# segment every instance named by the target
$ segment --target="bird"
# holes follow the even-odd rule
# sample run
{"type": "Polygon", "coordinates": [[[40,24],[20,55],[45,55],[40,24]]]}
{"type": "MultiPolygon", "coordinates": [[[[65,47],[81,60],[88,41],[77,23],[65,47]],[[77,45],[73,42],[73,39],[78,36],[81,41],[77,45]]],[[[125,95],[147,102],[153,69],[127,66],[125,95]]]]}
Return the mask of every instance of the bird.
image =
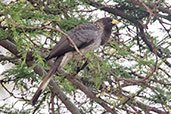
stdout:
{"type": "MultiPolygon", "coordinates": [[[[118,24],[118,21],[109,17],[104,17],[99,19],[93,23],[89,23],[81,24],[72,29],[67,32],[67,34],[72,40],[82,54],[85,55],[87,52],[92,51],[97,48],[106,43],[109,39],[112,31],[112,27],[117,24],[118,24]]],[[[79,58],[79,54],[77,52],[74,47],[67,38],[66,36],[63,36],[60,40],[54,47],[49,54],[45,59],[47,61],[53,58],[57,58],[56,59],[53,66],[49,71],[45,77],[44,77],[42,82],[34,95],[31,100],[31,104],[34,106],[42,92],[46,87],[49,83],[52,78],[52,76],[56,71],[60,73],[61,73],[65,72],[63,68],[64,66],[74,58],[76,59],[79,58]]]]}

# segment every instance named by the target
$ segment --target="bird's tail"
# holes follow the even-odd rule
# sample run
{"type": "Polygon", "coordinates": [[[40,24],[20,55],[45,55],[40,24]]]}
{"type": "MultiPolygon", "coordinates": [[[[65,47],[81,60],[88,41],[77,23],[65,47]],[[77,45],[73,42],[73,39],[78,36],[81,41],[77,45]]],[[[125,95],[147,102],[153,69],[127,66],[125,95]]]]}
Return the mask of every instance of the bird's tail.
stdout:
{"type": "Polygon", "coordinates": [[[56,70],[56,67],[55,66],[52,68],[51,69],[48,73],[43,79],[43,81],[40,85],[33,97],[31,101],[32,105],[36,105],[35,104],[42,92],[46,87],[49,83],[52,78],[52,77],[56,70]]]}
{"type": "Polygon", "coordinates": [[[35,104],[37,101],[42,92],[46,87],[49,83],[52,78],[53,75],[56,71],[59,66],[62,59],[62,56],[58,58],[54,64],[54,65],[51,69],[43,79],[43,82],[42,82],[34,95],[31,100],[31,104],[34,105],[35,105],[35,104]]]}

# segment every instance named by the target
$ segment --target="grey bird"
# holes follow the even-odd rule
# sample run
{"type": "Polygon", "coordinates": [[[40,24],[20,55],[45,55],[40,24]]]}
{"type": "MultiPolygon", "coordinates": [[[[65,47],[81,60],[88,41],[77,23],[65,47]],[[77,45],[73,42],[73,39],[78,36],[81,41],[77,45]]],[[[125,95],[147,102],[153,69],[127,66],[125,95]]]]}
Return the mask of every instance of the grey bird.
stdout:
{"type": "MultiPolygon", "coordinates": [[[[112,31],[112,27],[119,22],[109,17],[105,17],[98,20],[91,24],[83,24],[79,25],[67,32],[68,35],[72,40],[83,55],[84,55],[88,52],[97,48],[101,45],[103,45],[107,42],[110,37],[112,31]]],[[[57,71],[60,73],[64,72],[63,68],[68,62],[74,58],[76,59],[79,58],[79,54],[78,54],[73,46],[66,37],[62,37],[58,43],[55,46],[47,57],[45,58],[46,60],[47,61],[55,57],[56,57],[56,62],[55,60],[54,65],[51,69],[43,79],[43,81],[40,85],[36,92],[31,101],[32,105],[34,105],[38,99],[38,98],[42,92],[46,87],[49,83],[52,78],[52,75],[57,71]]]]}

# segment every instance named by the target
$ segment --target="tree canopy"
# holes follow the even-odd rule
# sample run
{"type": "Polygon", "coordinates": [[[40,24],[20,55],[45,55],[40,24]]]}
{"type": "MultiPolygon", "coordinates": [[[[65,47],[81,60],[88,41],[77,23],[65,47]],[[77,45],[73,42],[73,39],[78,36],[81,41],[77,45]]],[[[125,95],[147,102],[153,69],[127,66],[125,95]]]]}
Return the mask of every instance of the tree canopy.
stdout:
{"type": "Polygon", "coordinates": [[[1,75],[0,83],[1,87],[8,95],[0,99],[2,103],[0,106],[0,112],[5,113],[23,114],[30,113],[45,114],[43,113],[60,114],[66,114],[70,113],[75,114],[105,114],[109,113],[114,114],[151,114],[155,113],[160,114],[167,114],[171,113],[171,5],[169,0],[12,0],[2,0],[0,3],[0,44],[2,48],[0,58],[1,65],[9,65],[10,68],[6,69],[1,75]],[[52,48],[67,31],[82,23],[92,23],[99,18],[108,16],[120,22],[113,29],[112,35],[108,43],[96,50],[85,55],[84,59],[79,61],[74,60],[64,67],[68,71],[68,75],[53,76],[53,80],[51,80],[49,86],[43,93],[35,106],[31,106],[30,99],[31,99],[43,78],[50,68],[54,61],[45,62],[44,59],[48,54],[52,48]],[[5,102],[10,98],[16,98],[12,103],[5,102]],[[5,54],[2,50],[8,50],[5,54]]]}

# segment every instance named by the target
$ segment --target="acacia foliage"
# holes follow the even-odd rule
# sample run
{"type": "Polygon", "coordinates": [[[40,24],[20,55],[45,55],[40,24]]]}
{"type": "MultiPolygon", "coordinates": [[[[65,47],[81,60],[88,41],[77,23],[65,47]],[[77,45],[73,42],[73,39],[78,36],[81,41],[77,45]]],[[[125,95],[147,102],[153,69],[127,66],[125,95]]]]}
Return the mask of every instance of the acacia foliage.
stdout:
{"type": "Polygon", "coordinates": [[[6,113],[44,113],[43,110],[47,113],[84,113],[88,114],[95,113],[132,113],[136,114],[147,113],[169,114],[171,107],[171,58],[171,44],[170,40],[171,36],[171,9],[171,4],[165,0],[117,0],[112,0],[108,1],[104,0],[45,0],[19,0],[7,3],[0,1],[0,45],[9,51],[8,54],[1,53],[0,59],[2,66],[10,62],[14,66],[2,74],[3,78],[0,82],[2,87],[10,96],[0,100],[6,100],[11,97],[13,97],[18,100],[12,104],[5,104],[0,106],[0,111],[6,113]],[[56,28],[59,28],[65,32],[80,24],[92,22],[97,19],[105,16],[109,16],[120,21],[120,23],[114,27],[110,41],[104,46],[99,48],[93,53],[88,53],[85,60],[78,61],[74,60],[64,68],[70,73],[66,76],[54,76],[55,83],[50,83],[50,89],[46,89],[35,107],[31,107],[30,100],[39,84],[45,72],[51,68],[44,62],[43,57],[48,54],[57,41],[58,42],[62,35],[56,28]],[[18,109],[18,102],[23,102],[22,106],[18,109]],[[12,85],[10,89],[6,87],[7,84],[12,85]],[[14,92],[17,90],[21,91],[18,93],[14,92]]]}

